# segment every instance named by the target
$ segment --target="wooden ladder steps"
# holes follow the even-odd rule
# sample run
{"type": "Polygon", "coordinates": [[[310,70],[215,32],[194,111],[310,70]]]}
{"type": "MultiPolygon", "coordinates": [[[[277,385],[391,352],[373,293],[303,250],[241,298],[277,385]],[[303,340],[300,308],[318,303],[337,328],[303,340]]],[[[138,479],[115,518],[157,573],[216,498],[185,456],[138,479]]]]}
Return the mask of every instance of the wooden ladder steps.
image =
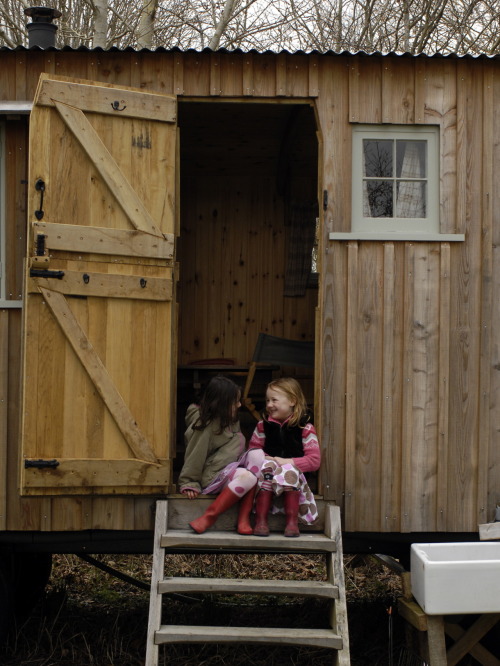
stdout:
{"type": "Polygon", "coordinates": [[[168,529],[167,500],[157,501],[147,645],[145,666],[157,666],[159,645],[179,643],[214,643],[273,644],[277,645],[328,648],[336,651],[332,661],[333,666],[349,666],[350,660],[339,506],[326,505],[324,533],[306,533],[297,538],[288,538],[275,532],[264,538],[256,536],[210,530],[200,535],[188,530],[168,529]],[[328,602],[328,629],[285,627],[205,626],[162,623],[162,597],[169,594],[229,595],[238,594],[269,596],[279,595],[321,599],[328,602]],[[326,557],[327,581],[307,581],[263,579],[236,578],[176,577],[164,576],[165,554],[176,552],[224,554],[249,552],[263,554],[300,553],[320,553],[326,557]]]}
{"type": "Polygon", "coordinates": [[[328,629],[320,629],[241,627],[187,626],[164,625],[156,632],[155,639],[157,644],[190,643],[233,643],[237,642],[248,644],[278,644],[290,646],[309,646],[333,649],[337,650],[342,649],[343,643],[342,638],[328,629]]]}
{"type": "Polygon", "coordinates": [[[260,580],[244,579],[204,578],[168,577],[158,583],[158,591],[162,594],[185,593],[236,594],[257,594],[311,597],[325,599],[339,599],[339,586],[327,582],[319,581],[260,580]]]}
{"type": "Polygon", "coordinates": [[[314,553],[329,553],[336,552],[337,548],[336,542],[323,534],[303,534],[298,538],[287,538],[280,534],[271,534],[267,537],[261,537],[250,535],[242,536],[236,533],[210,531],[200,535],[187,530],[169,530],[161,536],[160,543],[161,548],[174,549],[178,548],[182,549],[186,548],[198,550],[214,549],[220,551],[237,551],[254,550],[268,552],[287,552],[299,553],[303,552],[314,553]]]}

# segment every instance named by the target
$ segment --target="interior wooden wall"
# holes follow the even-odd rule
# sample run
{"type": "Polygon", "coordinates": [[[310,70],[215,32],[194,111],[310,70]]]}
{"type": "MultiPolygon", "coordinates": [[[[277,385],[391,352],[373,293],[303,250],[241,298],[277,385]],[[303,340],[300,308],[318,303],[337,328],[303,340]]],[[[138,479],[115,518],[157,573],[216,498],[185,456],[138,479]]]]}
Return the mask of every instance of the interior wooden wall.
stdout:
{"type": "MultiPolygon", "coordinates": [[[[260,332],[298,340],[314,340],[317,288],[307,288],[304,296],[283,297],[290,230],[286,212],[292,202],[315,201],[317,194],[317,146],[312,109],[306,106],[301,113],[303,119],[296,128],[297,134],[307,136],[309,144],[307,150],[299,139],[285,137],[288,119],[296,108],[289,105],[273,108],[269,105],[248,105],[234,109],[235,105],[206,104],[193,111],[180,112],[181,158],[181,227],[178,257],[180,268],[179,291],[179,360],[182,365],[204,359],[233,359],[237,365],[248,366],[260,332]],[[289,155],[286,183],[279,185],[282,153],[289,155]],[[298,183],[305,173],[307,181],[301,189],[298,183]]],[[[316,212],[312,213],[310,223],[314,226],[316,212]]]]}
{"type": "MultiPolygon", "coordinates": [[[[38,52],[1,52],[0,91],[1,99],[31,99],[41,70],[188,96],[313,97],[316,102],[321,134],[320,189],[327,189],[330,201],[322,224],[320,298],[316,390],[320,405],[321,440],[323,448],[322,484],[324,495],[344,507],[344,528],[349,531],[477,531],[477,524],[491,520],[500,489],[499,406],[500,384],[498,331],[500,315],[496,297],[500,281],[500,209],[494,177],[499,168],[500,76],[498,60],[468,59],[233,54],[170,54],[38,52]],[[441,230],[466,234],[465,243],[329,241],[328,232],[350,230],[351,126],[352,122],[427,123],[441,126],[441,230]]],[[[0,456],[7,459],[8,490],[0,487],[3,526],[12,529],[146,528],[151,525],[148,501],[118,498],[18,500],[16,486],[19,311],[1,311],[0,390],[8,405],[7,427],[0,428],[0,456]]],[[[23,173],[16,160],[9,195],[20,209],[24,206],[23,173]]],[[[25,150],[26,136],[15,138],[16,155],[25,150]]]]}

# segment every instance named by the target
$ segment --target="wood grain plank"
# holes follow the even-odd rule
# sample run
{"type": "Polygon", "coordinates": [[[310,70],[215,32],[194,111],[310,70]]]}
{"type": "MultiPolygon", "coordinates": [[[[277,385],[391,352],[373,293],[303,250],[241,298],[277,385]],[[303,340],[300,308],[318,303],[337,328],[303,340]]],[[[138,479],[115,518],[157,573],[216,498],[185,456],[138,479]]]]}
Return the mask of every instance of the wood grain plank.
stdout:
{"type": "Polygon", "coordinates": [[[149,606],[145,666],[156,666],[158,662],[158,646],[155,640],[155,633],[160,629],[162,620],[162,597],[158,586],[164,577],[164,571],[165,553],[160,543],[161,535],[166,532],[168,524],[168,501],[158,501],[156,507],[153,552],[153,559],[151,577],[151,590],[149,606]]]}
{"type": "Polygon", "coordinates": [[[446,531],[447,514],[448,461],[449,431],[450,353],[450,286],[451,282],[450,243],[441,243],[441,251],[439,309],[439,382],[438,391],[439,411],[437,457],[437,479],[438,477],[436,500],[436,529],[440,531],[446,531]]]}
{"type": "Polygon", "coordinates": [[[407,124],[413,124],[415,119],[415,72],[414,74],[415,60],[410,63],[397,59],[392,59],[384,62],[382,69],[382,122],[388,123],[407,124]]]}
{"type": "MultiPolygon", "coordinates": [[[[218,532],[210,530],[198,536],[186,530],[170,530],[161,537],[161,546],[167,548],[187,547],[196,548],[230,548],[243,549],[262,546],[262,538],[251,536],[243,540],[237,533],[227,532],[218,532]]],[[[266,539],[266,549],[275,552],[287,551],[300,552],[335,552],[337,546],[335,540],[327,538],[322,534],[302,533],[299,539],[291,541],[281,535],[272,533],[266,539]]]]}
{"type": "MultiPolygon", "coordinates": [[[[144,276],[88,272],[67,271],[60,271],[65,274],[60,278],[30,277],[27,287],[28,293],[35,293],[43,288],[55,292],[71,296],[120,298],[133,299],[139,299],[144,302],[151,301],[172,301],[172,283],[171,276],[159,277],[144,276]]],[[[171,269],[167,269],[170,274],[171,269]]]]}
{"type": "Polygon", "coordinates": [[[415,245],[413,253],[412,298],[412,348],[411,352],[412,364],[410,379],[412,386],[411,421],[412,425],[411,478],[411,531],[423,531],[427,525],[435,530],[437,484],[441,483],[437,476],[437,466],[439,370],[439,289],[440,267],[439,246],[421,243],[415,245]]]}
{"type": "Polygon", "coordinates": [[[397,444],[398,437],[397,422],[395,418],[397,411],[397,388],[395,384],[397,377],[397,367],[399,360],[396,355],[397,349],[396,337],[398,333],[397,319],[396,282],[398,278],[394,243],[384,243],[383,290],[383,342],[382,357],[383,361],[382,380],[382,396],[381,465],[382,475],[380,512],[380,525],[382,531],[397,531],[399,524],[400,509],[399,505],[400,495],[400,448],[397,444]]]}
{"type": "Polygon", "coordinates": [[[156,463],[157,459],[151,447],[140,430],[123,399],[116,389],[108,374],[106,369],[101,360],[97,355],[89,339],[76,320],[62,295],[41,288],[42,294],[69,342],[91,378],[131,449],[138,458],[151,462],[156,463]]]}
{"type": "Polygon", "coordinates": [[[159,589],[162,594],[169,593],[193,593],[234,594],[256,594],[313,597],[332,600],[339,598],[338,586],[321,581],[256,580],[240,579],[167,577],[159,585],[159,589]]]}
{"type": "MultiPolygon", "coordinates": [[[[131,488],[138,484],[148,486],[159,486],[163,487],[167,484],[169,471],[166,464],[151,464],[133,459],[119,459],[121,460],[79,458],[67,459],[58,459],[58,466],[54,468],[40,469],[29,466],[25,471],[25,483],[28,490],[52,489],[63,488],[77,492],[85,493],[87,488],[91,493],[95,487],[121,488],[125,486],[131,488]]],[[[30,465],[30,459],[26,459],[26,463],[30,465]]]]}
{"type": "MultiPolygon", "coordinates": [[[[383,331],[382,312],[383,294],[382,289],[383,245],[368,242],[359,244],[356,325],[353,339],[357,345],[356,425],[355,465],[356,471],[355,483],[356,493],[356,515],[357,529],[365,531],[374,519],[374,508],[380,516],[381,483],[375,480],[384,478],[381,467],[382,400],[382,335],[383,331]]],[[[377,519],[377,531],[382,528],[377,519]]]]}
{"type": "Polygon", "coordinates": [[[161,122],[175,123],[177,114],[175,97],[142,91],[136,91],[126,90],[121,92],[121,97],[111,88],[52,80],[42,75],[37,100],[39,105],[55,106],[57,102],[78,108],[85,112],[90,112],[113,115],[119,112],[122,117],[144,118],[149,119],[153,117],[161,122]],[[118,101],[118,109],[113,109],[118,101]]]}
{"type": "Polygon", "coordinates": [[[404,298],[405,310],[403,337],[403,366],[402,405],[403,411],[402,434],[401,479],[401,532],[411,532],[411,516],[412,508],[411,503],[413,474],[412,476],[411,460],[413,444],[413,425],[412,421],[413,413],[412,407],[413,401],[413,384],[412,380],[413,362],[413,292],[413,279],[415,271],[414,244],[406,243],[405,249],[404,298]]]}
{"type": "Polygon", "coordinates": [[[8,310],[0,310],[0,529],[5,530],[7,522],[7,467],[8,445],[8,409],[9,399],[8,380],[9,358],[9,337],[8,333],[9,321],[9,314],[8,310]]]}
{"type": "Polygon", "coordinates": [[[491,395],[491,375],[490,371],[493,340],[496,335],[490,324],[492,319],[494,298],[493,285],[493,216],[492,201],[496,175],[493,169],[494,125],[495,108],[494,103],[494,71],[485,64],[483,68],[483,107],[484,111],[483,128],[482,172],[481,185],[482,189],[481,208],[482,229],[480,247],[481,264],[480,307],[479,318],[480,316],[479,383],[478,390],[479,396],[477,470],[477,524],[488,522],[488,469],[489,468],[491,395]]]}
{"type": "Polygon", "coordinates": [[[383,59],[375,57],[368,59],[363,59],[351,58],[350,62],[349,77],[349,118],[350,122],[372,123],[382,123],[382,69],[385,65],[383,59]]]}
{"type": "Polygon", "coordinates": [[[452,254],[452,276],[450,353],[454,360],[450,373],[450,386],[456,390],[450,390],[450,410],[454,418],[450,422],[450,431],[448,503],[449,513],[448,529],[477,530],[477,465],[478,443],[477,439],[479,396],[480,314],[481,292],[480,271],[476,269],[481,262],[481,229],[477,222],[481,217],[482,126],[483,114],[482,77],[476,69],[460,63],[457,70],[459,103],[457,157],[459,171],[458,222],[467,233],[467,243],[460,244],[452,254]]]}
{"type": "Polygon", "coordinates": [[[353,530],[359,525],[357,512],[358,504],[356,469],[357,425],[357,406],[358,374],[357,370],[358,362],[358,345],[352,343],[357,340],[358,318],[358,277],[359,273],[358,256],[358,243],[350,242],[348,246],[347,291],[346,339],[352,341],[347,347],[346,360],[346,396],[345,419],[345,508],[346,522],[353,530]]]}
{"type": "Polygon", "coordinates": [[[163,626],[155,635],[155,642],[160,644],[167,643],[208,643],[212,642],[221,643],[281,644],[293,646],[300,645],[323,647],[340,650],[343,644],[341,637],[336,635],[330,630],[321,629],[275,628],[221,627],[191,626],[175,626],[163,626]]]}
{"type": "Polygon", "coordinates": [[[160,236],[161,232],[140,199],[127,181],[120,168],[101,140],[97,133],[81,111],[55,101],[56,108],[65,122],[78,140],[85,151],[99,170],[100,174],[117,200],[130,221],[135,228],[150,234],[160,236]]]}
{"type": "Polygon", "coordinates": [[[171,232],[160,236],[144,233],[140,233],[136,230],[84,226],[80,224],[70,224],[43,222],[32,222],[34,234],[40,233],[45,235],[47,247],[53,250],[67,250],[124,256],[144,257],[168,259],[173,258],[174,236],[171,232]]]}

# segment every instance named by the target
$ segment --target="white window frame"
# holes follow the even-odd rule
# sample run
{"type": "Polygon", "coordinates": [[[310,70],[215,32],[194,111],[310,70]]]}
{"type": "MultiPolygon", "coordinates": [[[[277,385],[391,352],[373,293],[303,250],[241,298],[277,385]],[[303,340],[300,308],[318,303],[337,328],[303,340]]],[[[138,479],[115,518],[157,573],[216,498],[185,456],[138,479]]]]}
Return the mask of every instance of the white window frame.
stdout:
{"type": "Polygon", "coordinates": [[[381,125],[352,125],[352,204],[351,233],[329,233],[330,240],[356,239],[381,240],[418,240],[463,241],[465,237],[461,234],[440,234],[440,164],[439,127],[426,125],[381,125]],[[426,141],[427,147],[427,172],[424,178],[427,186],[426,203],[426,218],[366,217],[363,213],[363,141],[366,139],[426,141]]]}

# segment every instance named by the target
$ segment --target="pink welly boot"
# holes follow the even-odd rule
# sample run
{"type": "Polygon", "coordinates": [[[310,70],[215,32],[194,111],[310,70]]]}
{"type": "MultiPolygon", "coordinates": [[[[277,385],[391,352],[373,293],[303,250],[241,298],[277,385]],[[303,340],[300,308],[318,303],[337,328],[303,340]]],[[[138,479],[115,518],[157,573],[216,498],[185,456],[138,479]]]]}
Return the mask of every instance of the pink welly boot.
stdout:
{"type": "Polygon", "coordinates": [[[240,500],[240,497],[233,492],[226,486],[214,501],[212,502],[203,515],[189,523],[193,530],[200,534],[204,532],[215,523],[219,516],[240,500]]]}
{"type": "Polygon", "coordinates": [[[253,532],[255,536],[262,536],[264,537],[269,536],[268,515],[271,505],[274,492],[266,490],[260,490],[257,494],[255,502],[256,520],[253,532]]]}
{"type": "Polygon", "coordinates": [[[240,502],[238,518],[237,533],[243,535],[253,535],[253,530],[250,520],[251,511],[252,511],[255,494],[255,487],[249,490],[243,497],[240,502]]]}
{"type": "Polygon", "coordinates": [[[300,533],[298,527],[298,517],[300,493],[297,491],[288,491],[284,493],[284,500],[286,519],[286,524],[284,532],[284,537],[299,537],[300,533]]]}

